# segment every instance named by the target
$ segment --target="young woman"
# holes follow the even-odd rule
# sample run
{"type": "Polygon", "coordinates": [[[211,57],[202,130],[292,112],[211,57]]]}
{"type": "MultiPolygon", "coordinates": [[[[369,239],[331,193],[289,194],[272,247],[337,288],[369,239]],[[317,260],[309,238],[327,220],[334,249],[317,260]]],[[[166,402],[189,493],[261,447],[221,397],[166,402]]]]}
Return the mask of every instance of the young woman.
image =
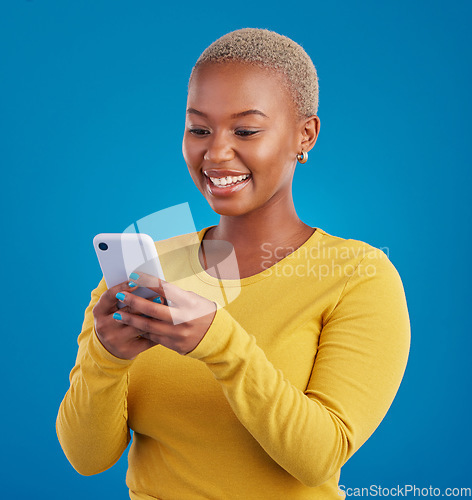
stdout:
{"type": "Polygon", "coordinates": [[[127,481],[132,499],[192,500],[201,499],[337,499],[344,494],[338,487],[341,467],[369,437],[383,419],[400,385],[409,352],[410,327],[402,280],[385,254],[364,242],[337,237],[301,222],[296,213],[292,197],[292,181],[297,162],[304,163],[319,134],[317,73],[311,59],[300,46],[288,38],[266,30],[242,29],[223,36],[204,51],[193,69],[189,84],[183,152],[191,177],[214,211],[222,216],[218,225],[156,243],[167,281],[161,281],[139,272],[131,275],[130,281],[107,290],[103,278],[86,308],[76,364],[70,375],[71,385],[61,405],[57,421],[58,438],[70,462],[82,475],[97,474],[113,465],[127,447],[133,429],[127,481]],[[156,303],[130,294],[136,285],[152,287],[158,298],[156,303]],[[232,246],[235,266],[229,265],[227,246],[232,246]],[[126,305],[118,312],[118,300],[126,305]]]}

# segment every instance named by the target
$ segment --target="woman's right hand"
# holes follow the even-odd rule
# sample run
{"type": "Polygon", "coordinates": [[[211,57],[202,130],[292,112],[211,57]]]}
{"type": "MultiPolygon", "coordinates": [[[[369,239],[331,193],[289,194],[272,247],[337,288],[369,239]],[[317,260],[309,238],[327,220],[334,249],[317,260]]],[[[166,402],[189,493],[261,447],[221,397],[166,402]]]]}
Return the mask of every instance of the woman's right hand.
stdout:
{"type": "Polygon", "coordinates": [[[120,309],[117,306],[119,301],[116,297],[117,293],[122,291],[131,292],[137,288],[129,287],[129,280],[106,290],[100,297],[93,309],[95,332],[104,348],[116,357],[123,359],[133,359],[140,353],[158,344],[148,339],[140,337],[141,331],[135,328],[117,321],[113,317],[113,313],[121,311],[137,314],[141,313],[132,310],[128,305],[120,309]]]}

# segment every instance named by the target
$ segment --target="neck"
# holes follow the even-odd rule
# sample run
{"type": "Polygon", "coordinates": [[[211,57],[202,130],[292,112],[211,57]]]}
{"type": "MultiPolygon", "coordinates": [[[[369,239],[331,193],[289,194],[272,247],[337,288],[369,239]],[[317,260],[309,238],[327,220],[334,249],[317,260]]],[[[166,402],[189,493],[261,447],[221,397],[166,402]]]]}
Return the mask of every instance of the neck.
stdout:
{"type": "Polygon", "coordinates": [[[214,272],[213,268],[218,268],[218,279],[239,279],[255,275],[279,261],[305,243],[313,233],[313,228],[305,224],[298,218],[290,196],[284,200],[272,201],[270,206],[262,207],[255,211],[237,216],[222,215],[219,224],[205,233],[203,244],[199,249],[199,257],[201,265],[210,273],[214,272]],[[231,259],[227,262],[228,252],[228,246],[209,246],[205,244],[205,240],[222,240],[231,243],[237,262],[237,268],[231,263],[231,259]]]}
{"type": "Polygon", "coordinates": [[[264,244],[267,249],[271,246],[278,247],[288,247],[296,245],[300,246],[313,232],[312,228],[301,221],[297,215],[291,197],[290,200],[281,200],[270,207],[270,210],[258,210],[239,216],[230,216],[222,215],[219,224],[211,230],[208,239],[228,241],[232,244],[237,254],[244,255],[259,253],[264,244]]]}

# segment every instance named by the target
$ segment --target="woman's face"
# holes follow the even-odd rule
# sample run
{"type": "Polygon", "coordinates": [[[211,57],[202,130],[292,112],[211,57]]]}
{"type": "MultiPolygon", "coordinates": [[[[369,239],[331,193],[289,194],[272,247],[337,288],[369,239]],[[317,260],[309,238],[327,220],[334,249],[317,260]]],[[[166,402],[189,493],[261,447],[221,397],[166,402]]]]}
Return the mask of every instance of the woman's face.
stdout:
{"type": "Polygon", "coordinates": [[[283,84],[282,76],[273,71],[240,63],[233,62],[221,64],[204,64],[194,74],[189,87],[185,132],[183,140],[183,154],[193,181],[205,197],[214,211],[222,215],[236,216],[267,208],[287,197],[291,200],[291,185],[296,162],[296,155],[301,152],[302,121],[298,119],[294,102],[283,84]]]}

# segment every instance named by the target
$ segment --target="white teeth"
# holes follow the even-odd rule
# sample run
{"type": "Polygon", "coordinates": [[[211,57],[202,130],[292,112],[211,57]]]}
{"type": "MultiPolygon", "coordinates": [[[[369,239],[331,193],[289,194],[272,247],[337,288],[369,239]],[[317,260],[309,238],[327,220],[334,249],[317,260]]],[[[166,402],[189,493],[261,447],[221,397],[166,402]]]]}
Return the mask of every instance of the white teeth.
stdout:
{"type": "Polygon", "coordinates": [[[234,184],[240,182],[245,179],[249,177],[249,174],[244,174],[246,175],[241,175],[236,177],[230,176],[220,178],[210,177],[210,179],[214,185],[219,186],[225,186],[234,184]]]}

